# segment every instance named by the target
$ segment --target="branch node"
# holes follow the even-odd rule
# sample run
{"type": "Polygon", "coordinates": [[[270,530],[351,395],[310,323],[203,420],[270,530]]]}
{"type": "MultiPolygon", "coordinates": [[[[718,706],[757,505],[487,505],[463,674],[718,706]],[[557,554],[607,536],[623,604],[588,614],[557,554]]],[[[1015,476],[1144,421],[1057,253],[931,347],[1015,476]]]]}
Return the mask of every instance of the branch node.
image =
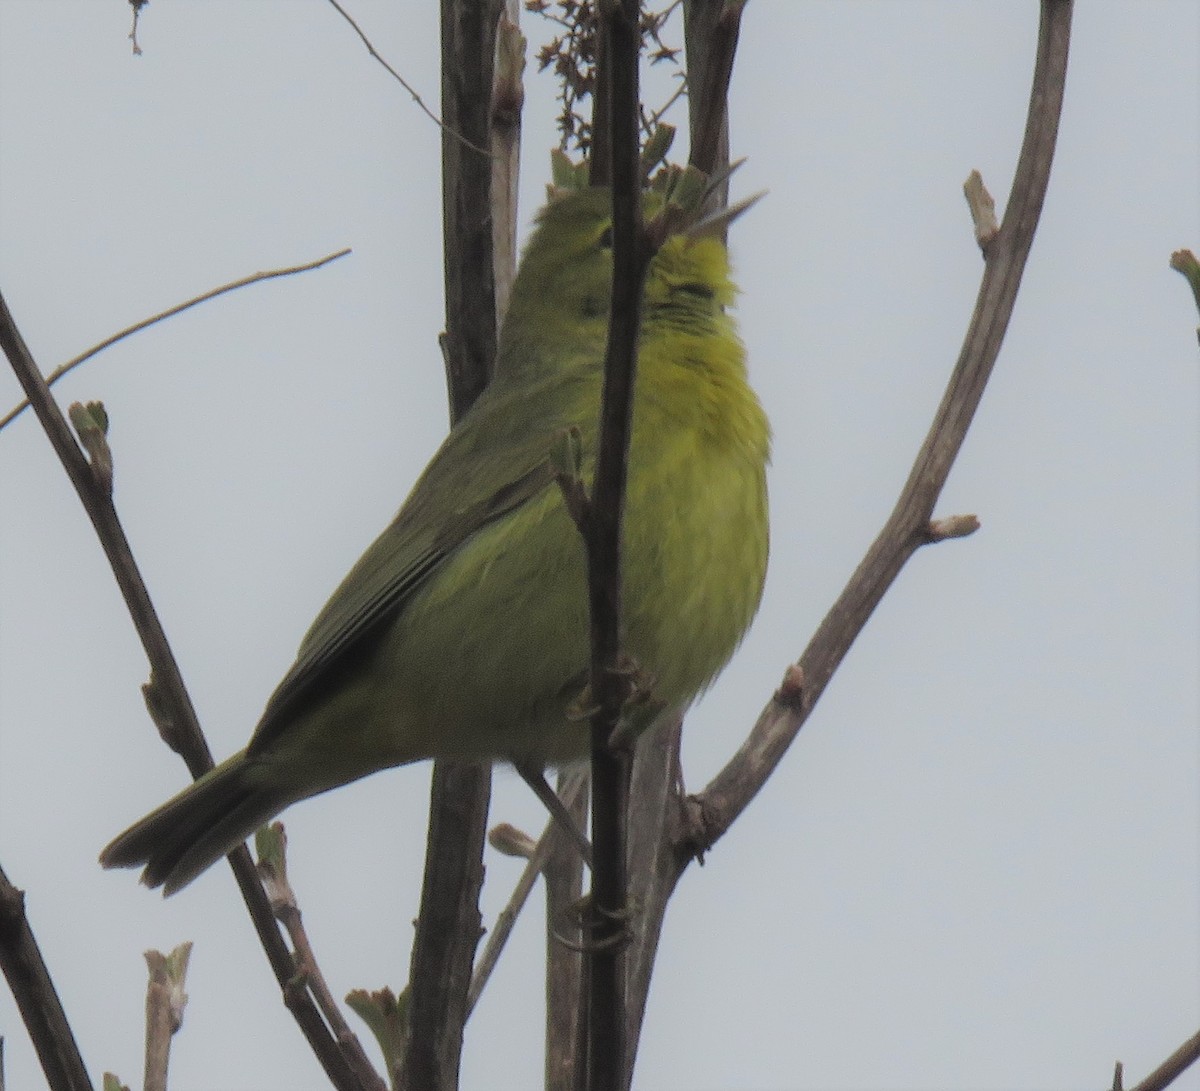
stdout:
{"type": "Polygon", "coordinates": [[[796,662],[787,667],[781,684],[773,696],[775,703],[787,710],[797,713],[804,713],[804,672],[800,663],[796,662]]]}
{"type": "Polygon", "coordinates": [[[267,894],[272,912],[277,919],[286,923],[285,918],[289,912],[298,911],[298,902],[287,876],[286,852],[287,840],[284,823],[277,821],[257,829],[255,834],[256,870],[267,894]]]}
{"type": "Polygon", "coordinates": [[[964,184],[963,189],[973,220],[975,237],[981,250],[986,258],[991,243],[1000,231],[996,216],[994,200],[986,188],[978,170],[972,170],[964,184]]]}
{"type": "Polygon", "coordinates": [[[531,860],[538,845],[528,834],[511,824],[504,822],[496,825],[488,833],[488,841],[492,848],[507,856],[531,860]]]}
{"type": "Polygon", "coordinates": [[[192,946],[191,942],[184,942],[166,955],[156,950],[147,950],[144,956],[149,970],[146,998],[146,1041],[144,1078],[143,1085],[146,1091],[166,1091],[171,1039],[180,1030],[188,997],[184,990],[187,968],[192,946]]]}
{"type": "MultiPolygon", "coordinates": [[[[384,1056],[389,1073],[395,1074],[400,1071],[407,1039],[408,1021],[409,989],[404,989],[397,997],[388,986],[372,992],[361,989],[352,990],[345,998],[346,1004],[366,1023],[376,1039],[384,1056]]],[[[399,1086],[398,1082],[393,1081],[394,1086],[399,1086]]]]}
{"type": "Polygon", "coordinates": [[[960,514],[932,520],[928,524],[923,541],[927,544],[939,542],[948,539],[966,537],[976,532],[982,526],[976,514],[960,514]]]}
{"type": "Polygon", "coordinates": [[[184,754],[185,741],[173,712],[175,706],[171,694],[163,689],[152,667],[150,680],[141,686],[141,690],[146,708],[163,742],[174,752],[180,755],[184,754]]]}
{"type": "Polygon", "coordinates": [[[84,404],[76,402],[69,405],[68,416],[87,454],[94,479],[105,497],[111,497],[113,489],[113,465],[112,454],[106,438],[109,421],[102,402],[95,401],[84,404]]]}
{"type": "Polygon", "coordinates": [[[712,847],[713,841],[710,822],[708,816],[711,802],[707,794],[702,795],[690,794],[681,799],[679,817],[679,833],[676,839],[677,852],[682,860],[689,861],[693,860],[701,867],[705,862],[705,853],[712,847]]]}
{"type": "Polygon", "coordinates": [[[496,34],[492,106],[492,124],[513,127],[518,126],[525,98],[523,82],[527,41],[517,24],[510,20],[506,12],[501,12],[496,34]]]}
{"type": "Polygon", "coordinates": [[[582,448],[579,428],[572,426],[558,434],[548,456],[557,483],[563,495],[566,508],[577,528],[586,540],[590,516],[590,499],[582,479],[582,448]]]}
{"type": "Polygon", "coordinates": [[[141,11],[150,0],[129,0],[131,6],[133,10],[131,31],[127,38],[131,43],[133,56],[141,56],[143,52],[138,41],[137,35],[141,11]]]}
{"type": "Polygon", "coordinates": [[[189,940],[175,947],[168,956],[157,950],[148,950],[144,954],[148,967],[151,987],[161,986],[165,991],[170,1018],[171,1034],[177,1032],[182,1025],[184,1011],[188,998],[184,988],[190,955],[193,945],[189,940]]]}
{"type": "MultiPolygon", "coordinates": [[[[1182,274],[1188,282],[1193,294],[1197,309],[1200,310],[1200,263],[1193,252],[1187,249],[1182,249],[1172,253],[1169,264],[1172,269],[1182,274]]],[[[1200,339],[1200,327],[1196,333],[1200,339]]]]}

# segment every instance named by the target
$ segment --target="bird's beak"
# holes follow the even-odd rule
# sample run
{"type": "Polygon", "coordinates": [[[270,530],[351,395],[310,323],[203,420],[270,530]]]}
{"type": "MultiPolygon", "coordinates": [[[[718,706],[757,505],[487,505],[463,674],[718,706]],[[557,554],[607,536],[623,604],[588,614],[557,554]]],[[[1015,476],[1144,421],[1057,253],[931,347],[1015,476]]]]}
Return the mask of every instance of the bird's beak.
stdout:
{"type": "Polygon", "coordinates": [[[768,191],[764,190],[729,206],[714,211],[680,232],[685,237],[692,241],[708,237],[723,239],[729,225],[765,196],[768,191]]]}

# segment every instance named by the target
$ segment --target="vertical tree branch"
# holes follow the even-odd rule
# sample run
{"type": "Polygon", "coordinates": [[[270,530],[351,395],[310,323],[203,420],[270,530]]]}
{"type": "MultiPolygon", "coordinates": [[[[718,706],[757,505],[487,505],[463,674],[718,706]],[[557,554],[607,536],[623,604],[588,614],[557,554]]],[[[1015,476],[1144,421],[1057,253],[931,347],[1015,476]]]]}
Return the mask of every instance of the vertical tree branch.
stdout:
{"type": "MultiPolygon", "coordinates": [[[[546,1030],[545,1091],[571,1091],[575,1086],[580,1035],[581,957],[579,948],[582,938],[570,910],[581,898],[583,861],[578,848],[552,820],[544,837],[551,845],[542,872],[545,887],[546,915],[546,1030]]],[[[578,830],[586,827],[589,796],[589,770],[582,767],[558,774],[557,790],[578,830]]]]}
{"type": "Polygon", "coordinates": [[[180,1029],[187,1000],[184,986],[192,944],[186,941],[165,955],[155,949],[144,952],[148,968],[148,980],[146,1002],[146,1040],[143,1091],[167,1091],[170,1050],[173,1036],[180,1029]]]}
{"type": "MultiPolygon", "coordinates": [[[[452,423],[466,411],[486,386],[494,364],[497,320],[491,193],[493,161],[452,136],[451,131],[477,147],[491,147],[491,116],[494,100],[493,77],[497,28],[503,6],[500,0],[442,0],[442,116],[449,132],[443,129],[443,204],[445,264],[446,330],[443,340],[452,423]]],[[[409,1030],[403,1066],[404,1086],[439,1091],[457,1087],[472,960],[482,927],[478,903],[483,874],[482,858],[492,772],[487,764],[440,761],[434,763],[425,875],[410,972],[409,1030]]],[[[510,110],[514,106],[510,88],[504,98],[510,110]]]]}
{"type": "Polygon", "coordinates": [[[522,109],[524,102],[523,77],[526,41],[519,28],[520,0],[505,0],[505,7],[500,16],[495,45],[495,65],[491,106],[491,145],[492,165],[491,204],[493,219],[495,321],[498,329],[503,320],[515,275],[517,260],[516,245],[522,109]]]}
{"type": "Polygon", "coordinates": [[[653,969],[668,904],[680,871],[676,862],[676,845],[680,835],[679,787],[682,776],[680,760],[681,717],[675,716],[638,740],[633,763],[628,809],[629,902],[638,910],[633,920],[633,938],[626,955],[626,1017],[627,1033],[624,1087],[631,1086],[653,969]]]}
{"type": "MultiPolygon", "coordinates": [[[[680,872],[676,846],[681,831],[678,792],[682,777],[679,748],[681,733],[679,718],[638,741],[634,761],[627,819],[630,902],[637,907],[632,940],[626,959],[626,1009],[627,1035],[624,1086],[631,1086],[643,1019],[666,909],[680,872]]],[[[744,3],[740,0],[683,0],[691,163],[709,176],[724,170],[729,160],[728,92],[744,3]]],[[[723,181],[710,198],[713,208],[727,204],[727,183],[723,181]]]]}
{"type": "Polygon", "coordinates": [[[620,669],[621,531],[643,283],[650,255],[641,220],[641,178],[638,133],[639,4],[634,0],[610,0],[600,8],[601,67],[597,82],[607,93],[613,215],[613,280],[596,474],[586,527],[591,638],[590,690],[597,709],[591,720],[593,873],[590,911],[592,922],[587,937],[587,1069],[589,1091],[617,1091],[626,1065],[623,958],[627,912],[624,830],[628,757],[608,745],[620,718],[627,685],[620,669]]]}
{"type": "Polygon", "coordinates": [[[494,57],[498,22],[504,0],[441,0],[443,154],[443,229],[446,324],[443,346],[451,406],[451,422],[457,421],[487,385],[494,363],[497,334],[493,256],[493,219],[490,199],[492,160],[451,135],[458,134],[477,147],[490,147],[494,57]]]}
{"type": "MultiPolygon", "coordinates": [[[[690,163],[709,176],[724,167],[729,161],[729,134],[727,100],[745,0],[684,0],[685,50],[689,96],[690,163]]],[[[714,196],[716,205],[722,207],[727,204],[728,190],[727,182],[722,182],[714,196]]]]}

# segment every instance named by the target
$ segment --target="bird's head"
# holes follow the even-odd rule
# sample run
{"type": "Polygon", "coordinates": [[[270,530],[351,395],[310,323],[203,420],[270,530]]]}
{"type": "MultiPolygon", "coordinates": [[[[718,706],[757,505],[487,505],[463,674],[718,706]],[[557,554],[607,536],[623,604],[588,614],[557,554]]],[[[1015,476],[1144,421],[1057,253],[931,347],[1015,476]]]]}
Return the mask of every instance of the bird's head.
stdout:
{"type": "MultiPolygon", "coordinates": [[[[573,189],[551,199],[538,216],[536,229],[524,250],[501,337],[499,372],[509,374],[556,358],[565,343],[600,360],[607,332],[612,284],[612,214],[608,188],[573,189]]],[[[733,299],[736,290],[729,278],[728,256],[723,240],[724,227],[752,202],[746,202],[703,219],[682,212],[651,191],[642,199],[647,238],[658,247],[647,271],[643,307],[643,327],[660,322],[679,324],[720,313],[733,299]]]]}

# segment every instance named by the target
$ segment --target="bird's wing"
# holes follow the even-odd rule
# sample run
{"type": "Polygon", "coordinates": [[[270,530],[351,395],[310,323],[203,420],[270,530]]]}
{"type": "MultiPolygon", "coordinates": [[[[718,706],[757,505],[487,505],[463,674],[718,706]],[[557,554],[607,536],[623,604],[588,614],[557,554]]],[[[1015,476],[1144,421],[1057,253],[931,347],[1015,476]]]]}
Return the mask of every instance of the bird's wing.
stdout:
{"type": "Polygon", "coordinates": [[[549,404],[545,413],[531,415],[530,391],[522,394],[523,412],[513,413],[504,396],[485,396],[451,434],[425,471],[391,525],[371,545],[322,610],[302,642],[296,661],[272,696],[251,742],[252,750],[278,735],[290,720],[293,711],[328,687],[334,687],[375,645],[376,640],[405,605],[448,558],[481,529],[554,486],[555,472],[550,460],[551,446],[566,424],[549,404]],[[539,420],[531,432],[528,420],[539,420]],[[525,420],[524,428],[509,422],[525,420]]]}

